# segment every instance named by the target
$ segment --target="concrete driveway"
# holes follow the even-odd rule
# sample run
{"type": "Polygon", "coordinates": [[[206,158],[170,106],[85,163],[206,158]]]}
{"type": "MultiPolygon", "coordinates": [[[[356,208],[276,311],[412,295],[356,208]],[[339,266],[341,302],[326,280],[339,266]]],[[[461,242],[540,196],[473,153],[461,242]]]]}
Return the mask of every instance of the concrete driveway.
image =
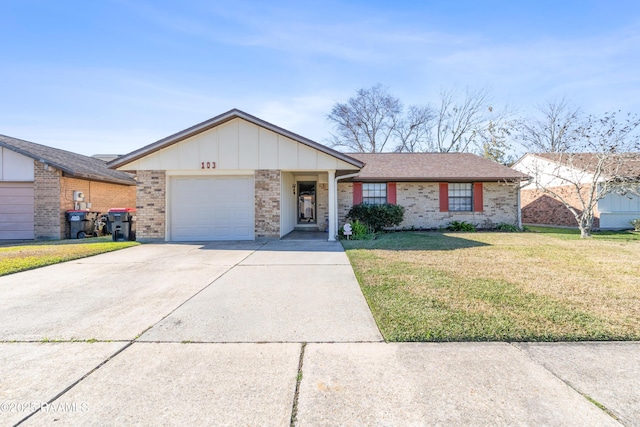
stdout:
{"type": "Polygon", "coordinates": [[[103,340],[128,341],[140,336],[147,341],[179,342],[186,341],[219,342],[289,342],[382,341],[381,337],[340,244],[325,241],[285,242],[276,241],[265,244],[252,242],[227,243],[146,245],[21,273],[0,278],[2,297],[0,304],[0,340],[9,341],[103,340]]]}
{"type": "Polygon", "coordinates": [[[282,241],[265,243],[172,244],[147,245],[0,278],[0,425],[314,425],[621,425],[640,425],[640,343],[519,344],[499,343],[383,343],[340,244],[335,243],[282,241]]]}

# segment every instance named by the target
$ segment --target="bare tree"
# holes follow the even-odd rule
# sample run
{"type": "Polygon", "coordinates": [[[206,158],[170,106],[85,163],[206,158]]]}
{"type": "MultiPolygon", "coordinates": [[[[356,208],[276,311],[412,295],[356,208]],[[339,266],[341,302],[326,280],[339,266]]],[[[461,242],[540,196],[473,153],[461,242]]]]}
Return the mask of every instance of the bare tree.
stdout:
{"type": "Polygon", "coordinates": [[[466,152],[477,143],[481,130],[485,129],[486,119],[486,113],[489,107],[489,91],[485,88],[473,90],[467,88],[461,98],[454,90],[443,90],[440,94],[440,107],[437,113],[435,128],[435,139],[431,144],[430,151],[445,152],[466,152]]]}
{"type": "Polygon", "coordinates": [[[435,113],[430,106],[410,106],[405,117],[401,119],[397,126],[396,133],[398,144],[396,151],[401,152],[419,152],[424,151],[425,145],[430,138],[431,134],[431,128],[435,117],[435,113]]]}
{"type": "Polygon", "coordinates": [[[531,152],[567,152],[573,143],[577,127],[581,120],[581,113],[580,109],[574,106],[565,97],[558,100],[549,100],[542,104],[537,106],[538,114],[534,117],[530,117],[523,120],[519,123],[519,133],[518,137],[526,148],[531,152]]]}
{"type": "Polygon", "coordinates": [[[533,176],[536,189],[561,202],[574,216],[583,238],[591,236],[596,208],[599,201],[611,193],[640,195],[640,174],[631,165],[640,159],[640,136],[637,131],[640,124],[640,120],[637,115],[628,114],[622,118],[618,118],[620,112],[611,112],[598,117],[591,115],[577,123],[571,122],[571,134],[564,139],[559,151],[537,155],[541,161],[534,161],[518,169],[533,176]],[[572,200],[577,200],[577,207],[572,200]]]}
{"type": "Polygon", "coordinates": [[[368,89],[360,89],[356,91],[356,95],[352,97],[345,103],[336,103],[327,117],[334,125],[336,133],[332,134],[333,146],[342,147],[357,152],[368,153],[382,152],[390,141],[395,136],[402,111],[402,105],[399,99],[389,94],[384,86],[378,84],[368,89]]]}
{"type": "Polygon", "coordinates": [[[358,89],[354,97],[349,98],[346,103],[336,103],[327,117],[333,124],[335,132],[331,134],[332,138],[332,145],[356,152],[369,153],[381,152],[390,149],[399,152],[405,151],[412,152],[422,151],[427,140],[434,115],[433,110],[428,106],[411,106],[407,109],[407,113],[403,115],[403,105],[399,99],[389,94],[387,88],[378,84],[368,89],[358,89]]]}

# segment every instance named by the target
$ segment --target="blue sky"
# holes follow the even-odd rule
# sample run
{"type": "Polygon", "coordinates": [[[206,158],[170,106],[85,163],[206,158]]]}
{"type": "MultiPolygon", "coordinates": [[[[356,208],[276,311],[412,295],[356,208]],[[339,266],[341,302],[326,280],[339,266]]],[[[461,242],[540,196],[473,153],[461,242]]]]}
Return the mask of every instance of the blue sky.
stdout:
{"type": "Polygon", "coordinates": [[[331,128],[325,117],[335,102],[347,100],[356,89],[381,83],[406,104],[434,103],[441,88],[490,87],[495,105],[509,104],[523,115],[547,99],[567,96],[585,111],[596,113],[614,109],[640,113],[640,1],[571,1],[497,1],[297,1],[293,2],[100,0],[96,1],[0,0],[0,53],[0,133],[89,155],[97,153],[126,153],[235,107],[319,142],[326,142],[331,128]]]}

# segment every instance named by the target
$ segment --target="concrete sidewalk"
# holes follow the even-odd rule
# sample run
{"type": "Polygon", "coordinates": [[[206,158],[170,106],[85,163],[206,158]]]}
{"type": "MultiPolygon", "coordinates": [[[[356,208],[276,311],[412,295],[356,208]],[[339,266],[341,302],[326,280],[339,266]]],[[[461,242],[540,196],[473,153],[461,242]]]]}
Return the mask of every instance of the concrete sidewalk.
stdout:
{"type": "MultiPolygon", "coordinates": [[[[640,403],[638,399],[640,343],[529,344],[525,346],[502,343],[409,343],[257,344],[192,344],[136,342],[132,344],[112,343],[0,343],[0,377],[3,381],[0,401],[39,404],[66,390],[59,398],[25,421],[24,425],[291,425],[292,414],[296,425],[377,425],[394,426],[417,425],[629,425],[640,425],[640,403]],[[109,359],[110,351],[119,351],[118,345],[125,348],[109,359]]],[[[29,414],[3,410],[0,414],[1,425],[17,423],[29,414]]]]}

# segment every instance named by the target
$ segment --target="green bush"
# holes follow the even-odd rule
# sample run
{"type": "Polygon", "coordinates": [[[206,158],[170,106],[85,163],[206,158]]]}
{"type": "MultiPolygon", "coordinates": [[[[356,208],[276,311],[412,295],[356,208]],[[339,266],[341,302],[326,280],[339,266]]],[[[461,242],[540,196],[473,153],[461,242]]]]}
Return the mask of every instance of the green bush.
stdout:
{"type": "Polygon", "coordinates": [[[635,219],[631,221],[630,222],[634,228],[635,231],[640,231],[640,217],[639,219],[635,219]]]}
{"type": "MultiPolygon", "coordinates": [[[[357,220],[356,220],[351,223],[350,222],[352,233],[349,237],[349,239],[354,240],[369,240],[374,238],[375,236],[369,233],[367,226],[357,220]]],[[[338,234],[340,238],[347,238],[344,234],[344,225],[338,229],[338,234]]]]}
{"type": "Polygon", "coordinates": [[[507,223],[498,223],[495,228],[497,231],[506,232],[516,232],[520,231],[517,226],[507,223]]]}
{"type": "Polygon", "coordinates": [[[397,226],[403,221],[405,209],[401,206],[392,204],[382,204],[378,205],[372,204],[359,204],[352,207],[346,217],[355,221],[359,221],[365,225],[371,233],[376,233],[387,227],[397,226]]]}
{"type": "Polygon", "coordinates": [[[362,240],[370,238],[370,234],[368,232],[366,225],[357,220],[356,220],[351,224],[352,226],[352,238],[356,240],[362,240]]]}
{"type": "Polygon", "coordinates": [[[476,231],[476,227],[472,224],[465,221],[451,221],[447,227],[447,230],[451,231],[462,232],[474,232],[476,231]]]}

